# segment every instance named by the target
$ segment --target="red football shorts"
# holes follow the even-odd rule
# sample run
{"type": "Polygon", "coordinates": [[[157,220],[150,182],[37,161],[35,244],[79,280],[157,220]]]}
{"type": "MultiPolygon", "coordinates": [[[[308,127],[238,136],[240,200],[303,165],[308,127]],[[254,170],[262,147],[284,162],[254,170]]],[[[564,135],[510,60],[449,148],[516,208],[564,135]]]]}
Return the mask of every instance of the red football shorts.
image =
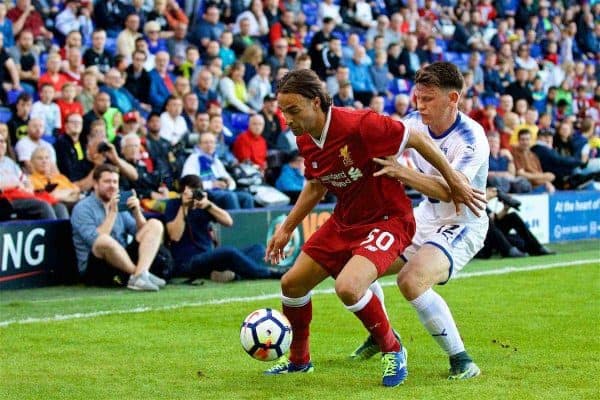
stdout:
{"type": "Polygon", "coordinates": [[[334,279],[341,271],[352,256],[359,255],[368,259],[377,267],[379,277],[383,274],[411,242],[415,231],[415,222],[412,215],[392,218],[365,225],[343,226],[337,222],[333,216],[326,221],[309,239],[303,246],[302,250],[325,269],[334,279]]]}

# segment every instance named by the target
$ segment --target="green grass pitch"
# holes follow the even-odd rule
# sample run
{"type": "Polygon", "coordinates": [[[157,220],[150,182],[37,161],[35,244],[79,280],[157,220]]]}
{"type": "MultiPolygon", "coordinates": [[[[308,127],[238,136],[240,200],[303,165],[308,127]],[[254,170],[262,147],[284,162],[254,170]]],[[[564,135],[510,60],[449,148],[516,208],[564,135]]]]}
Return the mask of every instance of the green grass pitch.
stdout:
{"type": "Polygon", "coordinates": [[[447,358],[421,326],[414,311],[401,297],[391,276],[384,280],[387,307],[394,327],[399,330],[409,353],[409,378],[403,386],[389,389],[380,386],[381,373],[378,357],[363,363],[350,362],[346,357],[365,338],[365,332],[356,318],[346,311],[332,291],[332,281],[323,282],[314,295],[311,346],[315,372],[311,375],[263,376],[262,371],[270,365],[251,359],[239,345],[239,328],[244,317],[252,310],[264,307],[280,308],[277,281],[249,281],[230,284],[171,285],[159,293],[140,293],[117,289],[97,289],[78,286],[0,292],[0,399],[345,399],[599,399],[600,393],[597,382],[600,369],[600,300],[600,244],[595,241],[552,246],[560,253],[554,256],[509,260],[474,261],[463,271],[469,275],[436,289],[450,305],[468,349],[482,370],[480,378],[462,382],[447,382],[447,358]]]}

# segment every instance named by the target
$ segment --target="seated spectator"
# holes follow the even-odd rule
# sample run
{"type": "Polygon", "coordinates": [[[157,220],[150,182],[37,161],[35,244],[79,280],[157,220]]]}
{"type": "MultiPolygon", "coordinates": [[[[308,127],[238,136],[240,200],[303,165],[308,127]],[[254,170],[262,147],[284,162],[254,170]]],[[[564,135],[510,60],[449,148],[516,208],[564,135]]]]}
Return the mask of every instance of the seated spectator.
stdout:
{"type": "Polygon", "coordinates": [[[404,48],[400,54],[399,59],[400,64],[399,69],[400,77],[413,81],[417,71],[425,61],[425,55],[418,47],[418,41],[416,35],[408,35],[405,40],[405,44],[404,48]]]}
{"type": "Polygon", "coordinates": [[[387,63],[387,53],[384,51],[378,51],[375,55],[374,59],[374,63],[370,67],[370,72],[374,83],[375,89],[380,96],[388,96],[388,88],[393,78],[392,74],[389,71],[387,63]]]}
{"type": "Polygon", "coordinates": [[[42,74],[37,82],[37,87],[40,92],[44,84],[50,84],[54,89],[53,95],[54,95],[53,101],[60,97],[62,88],[64,84],[68,82],[68,78],[64,73],[60,72],[61,64],[61,59],[59,54],[55,53],[51,53],[48,57],[46,63],[46,72],[42,74]]]}
{"type": "Polygon", "coordinates": [[[171,242],[171,249],[177,268],[174,275],[190,278],[192,280],[199,278],[209,278],[214,281],[225,282],[235,279],[260,279],[271,278],[276,279],[281,277],[281,273],[265,266],[261,261],[265,251],[263,245],[256,245],[240,250],[231,246],[222,246],[216,247],[213,241],[210,224],[217,223],[226,227],[233,227],[233,220],[228,212],[211,201],[203,191],[201,179],[195,175],[186,175],[181,178],[181,199],[173,200],[168,203],[165,215],[167,234],[171,242]]]}
{"type": "Polygon", "coordinates": [[[531,137],[531,133],[525,129],[519,132],[518,136],[519,140],[517,145],[511,148],[511,153],[515,162],[516,175],[528,179],[534,189],[534,192],[545,192],[554,193],[555,188],[552,182],[556,179],[553,173],[544,171],[536,154],[530,150],[532,142],[531,137]]]}
{"type": "Polygon", "coordinates": [[[121,152],[124,159],[126,161],[136,169],[138,177],[136,180],[121,179],[120,188],[123,191],[133,189],[142,201],[142,206],[146,209],[157,211],[164,211],[164,206],[159,205],[160,203],[145,201],[148,200],[165,200],[170,199],[169,190],[158,171],[150,171],[147,167],[146,163],[142,160],[142,147],[141,140],[137,134],[132,133],[123,136],[121,140],[121,152]]]}
{"type": "Polygon", "coordinates": [[[123,76],[119,70],[115,68],[111,68],[105,75],[105,84],[100,90],[109,94],[110,98],[110,102],[113,107],[117,108],[120,113],[123,114],[133,111],[142,111],[149,112],[151,107],[142,105],[124,86],[124,81],[123,76]]]}
{"type": "Polygon", "coordinates": [[[304,163],[304,159],[297,151],[289,154],[287,162],[283,166],[280,174],[275,183],[275,187],[289,197],[290,197],[290,204],[295,204],[305,184],[306,179],[304,175],[305,166],[304,163]]]}
{"type": "Polygon", "coordinates": [[[9,153],[13,153],[10,143],[10,139],[6,125],[0,123],[0,198],[9,202],[11,210],[1,209],[3,216],[5,212],[10,216],[10,211],[15,212],[18,219],[47,219],[68,218],[68,213],[62,204],[54,208],[53,205],[60,204],[45,192],[35,193],[29,180],[9,153]]]}
{"type": "MultiPolygon", "coordinates": [[[[75,204],[79,199],[80,191],[79,187],[72,182],[64,175],[59,172],[56,166],[51,162],[49,150],[43,147],[38,147],[33,152],[31,158],[32,172],[29,178],[33,186],[34,191],[45,191],[51,196],[64,205],[71,206],[75,204]]],[[[68,213],[65,209],[67,216],[68,218],[68,213]]]]}
{"type": "Polygon", "coordinates": [[[196,82],[196,86],[192,89],[196,94],[198,98],[199,103],[198,107],[198,111],[203,112],[207,111],[207,107],[209,102],[218,101],[218,96],[216,91],[212,89],[213,79],[212,74],[208,68],[203,68],[199,73],[196,82]]]}
{"type": "Polygon", "coordinates": [[[244,78],[245,68],[244,64],[238,61],[231,66],[227,76],[223,77],[218,87],[224,102],[224,108],[232,112],[240,112],[250,114],[257,113],[248,105],[248,93],[244,78]]]}
{"type": "Polygon", "coordinates": [[[347,107],[354,108],[356,102],[352,95],[352,86],[350,81],[343,81],[339,83],[339,89],[337,93],[333,97],[333,102],[334,106],[339,107],[347,107]]]}
{"type": "Polygon", "coordinates": [[[526,193],[532,190],[531,183],[524,177],[515,175],[515,167],[512,155],[507,149],[500,149],[500,137],[497,133],[492,133],[487,136],[490,149],[489,164],[489,169],[487,183],[488,186],[494,187],[506,193],[526,193]]]}
{"type": "Polygon", "coordinates": [[[22,30],[18,37],[16,46],[10,48],[5,44],[6,48],[16,67],[21,85],[24,90],[31,95],[33,95],[37,86],[37,82],[40,77],[39,56],[38,52],[34,45],[33,34],[28,30],[22,30]]]}
{"type": "Polygon", "coordinates": [[[148,13],[147,20],[150,21],[155,21],[159,24],[158,27],[161,32],[161,38],[169,38],[173,36],[173,31],[178,24],[188,24],[189,20],[184,11],[179,6],[176,0],[154,0],[154,8],[148,13]]]}
{"type": "Polygon", "coordinates": [[[409,113],[410,109],[410,100],[407,94],[399,94],[395,96],[394,107],[394,112],[390,117],[396,119],[401,119],[405,117],[409,113]]]}
{"type": "Polygon", "coordinates": [[[292,57],[288,54],[289,47],[287,42],[285,38],[281,38],[274,42],[273,49],[273,54],[268,57],[267,60],[271,67],[272,78],[274,78],[277,72],[278,68],[283,67],[288,69],[292,69],[294,65],[294,61],[292,57]]]}
{"type": "Polygon", "coordinates": [[[116,167],[109,165],[102,165],[94,169],[94,191],[74,207],[71,218],[74,245],[80,274],[87,285],[112,285],[116,276],[131,290],[157,291],[167,283],[149,271],[155,261],[162,239],[163,227],[159,220],[152,219],[147,221],[142,212],[139,199],[134,194],[126,199],[126,211],[119,210],[119,205],[125,202],[120,200],[119,191],[119,174],[116,167]],[[127,235],[132,235],[135,239],[128,246],[127,235]]]}
{"type": "Polygon", "coordinates": [[[76,84],[69,82],[63,85],[61,98],[56,101],[56,103],[60,111],[61,119],[61,133],[65,133],[64,132],[66,128],[65,125],[67,116],[71,114],[76,114],[83,115],[84,112],[82,104],[76,101],[77,89],[76,84]]]}
{"type": "Polygon", "coordinates": [[[182,97],[183,110],[181,115],[184,119],[186,123],[187,128],[187,132],[193,132],[194,128],[194,122],[198,113],[198,109],[199,103],[197,95],[191,91],[187,91],[182,97]]]}
{"type": "Polygon", "coordinates": [[[250,80],[248,84],[248,96],[249,94],[248,104],[256,111],[260,111],[263,107],[263,99],[267,96],[271,94],[271,83],[270,79],[271,69],[270,65],[263,61],[259,66],[256,74],[250,80]]]}
{"type": "Polygon", "coordinates": [[[6,48],[10,48],[14,46],[15,42],[15,36],[13,32],[13,24],[11,20],[6,17],[7,11],[7,4],[3,2],[0,5],[0,32],[4,39],[4,45],[6,48]]]}
{"type": "Polygon", "coordinates": [[[265,123],[265,127],[263,132],[263,136],[266,140],[268,149],[275,149],[277,146],[277,140],[282,131],[281,124],[278,117],[275,113],[277,112],[278,106],[277,98],[273,95],[270,94],[264,97],[262,110],[260,112],[264,119],[265,123]]]}
{"type": "Polygon", "coordinates": [[[112,55],[108,53],[105,47],[107,35],[105,30],[101,29],[95,29],[92,35],[92,44],[83,54],[83,62],[86,68],[90,68],[96,73],[99,78],[103,76],[112,66],[112,55]]]}
{"type": "Polygon", "coordinates": [[[585,187],[581,185],[588,185],[593,179],[593,174],[583,175],[578,173],[578,168],[585,166],[579,157],[564,156],[560,155],[556,150],[552,148],[553,142],[553,133],[550,131],[540,131],[536,143],[531,148],[531,152],[535,154],[539,159],[543,171],[552,173],[556,178],[554,183],[558,189],[579,189],[585,187]]]}
{"type": "Polygon", "coordinates": [[[189,79],[183,76],[177,76],[174,82],[174,87],[172,95],[181,99],[183,99],[183,96],[187,93],[191,92],[191,87],[189,79]]]}
{"type": "Polygon", "coordinates": [[[223,164],[226,168],[230,168],[238,163],[238,161],[231,151],[229,146],[233,144],[235,139],[231,133],[227,131],[223,124],[223,120],[220,114],[211,116],[207,130],[199,130],[196,132],[200,133],[208,131],[214,135],[216,140],[216,148],[215,155],[223,164]]]}
{"type": "Polygon", "coordinates": [[[150,83],[150,76],[148,71],[144,67],[147,58],[146,53],[140,50],[135,50],[132,56],[132,63],[126,68],[126,80],[124,86],[134,98],[140,102],[140,107],[145,110],[151,109],[149,97],[150,83]]]}
{"type": "Polygon", "coordinates": [[[29,116],[32,105],[32,96],[24,91],[18,98],[15,107],[15,112],[13,112],[11,118],[7,123],[10,135],[11,143],[15,143],[19,140],[27,135],[27,126],[30,118],[29,116]]]}
{"type": "Polygon", "coordinates": [[[527,107],[525,101],[521,99],[517,101],[517,107],[522,104],[525,109],[524,115],[523,122],[515,127],[511,136],[510,141],[510,145],[516,145],[518,141],[518,132],[524,129],[528,130],[531,134],[531,139],[533,143],[537,140],[537,136],[539,129],[537,125],[538,116],[538,112],[535,108],[531,107],[527,107]]]}
{"type": "Polygon", "coordinates": [[[165,110],[160,116],[161,124],[160,136],[167,140],[174,146],[178,144],[188,132],[188,129],[185,120],[181,114],[183,109],[182,100],[174,96],[170,96],[166,101],[165,110]]]}
{"type": "Polygon", "coordinates": [[[91,12],[86,3],[85,7],[80,4],[79,0],[64,0],[64,9],[56,15],[54,25],[57,31],[65,38],[70,32],[75,31],[85,32],[87,37],[91,36],[93,29],[93,24],[90,16],[91,12]]]}
{"type": "MultiPolygon", "coordinates": [[[[490,220],[488,231],[484,242],[484,246],[475,257],[478,258],[489,259],[496,251],[503,257],[508,257],[512,258],[533,255],[538,256],[555,254],[555,252],[541,245],[518,214],[514,212],[509,213],[510,205],[503,201],[503,207],[500,212],[494,213],[488,209],[488,213],[490,220]]],[[[489,200],[497,196],[498,191],[494,188],[488,188],[486,196],[489,200]]]]}
{"type": "Polygon", "coordinates": [[[208,198],[221,207],[227,209],[254,208],[254,201],[252,196],[249,192],[241,191],[235,191],[236,187],[236,183],[225,169],[222,162],[216,156],[216,138],[211,132],[200,133],[199,142],[195,148],[195,152],[190,155],[185,162],[181,176],[190,175],[195,175],[200,177],[202,181],[202,185],[208,193],[208,198]]]}
{"type": "Polygon", "coordinates": [[[174,87],[172,75],[168,72],[169,58],[169,53],[160,50],[155,56],[155,68],[150,71],[150,85],[149,100],[152,107],[152,111],[161,113],[167,99],[173,92],[174,87]]]}
{"type": "MultiPolygon", "coordinates": [[[[171,54],[172,58],[173,64],[177,67],[181,66],[186,60],[186,55],[187,49],[191,46],[197,47],[191,44],[186,38],[188,31],[188,23],[178,22],[174,28],[174,32],[172,37],[167,40],[167,46],[169,54],[171,54]]],[[[191,78],[188,74],[187,79],[191,78]]]]}
{"type": "Polygon", "coordinates": [[[160,136],[161,120],[159,114],[153,113],[148,117],[147,124],[147,133],[145,139],[145,145],[154,164],[154,168],[161,177],[162,182],[166,184],[169,189],[173,189],[176,178],[180,176],[184,161],[187,156],[182,148],[177,149],[172,146],[169,141],[160,136]]]}
{"type": "Polygon", "coordinates": [[[155,54],[160,51],[168,52],[168,48],[166,40],[160,36],[162,32],[160,26],[158,22],[154,20],[150,20],[144,24],[144,31],[145,39],[148,45],[148,49],[151,54],[155,54]]]}
{"type": "Polygon", "coordinates": [[[44,120],[37,118],[30,118],[27,128],[27,136],[26,136],[19,140],[15,146],[15,149],[19,162],[23,164],[27,172],[32,171],[30,162],[33,151],[38,147],[44,147],[49,150],[52,162],[56,164],[56,154],[51,144],[43,139],[44,129],[44,120]]]}
{"type": "Polygon", "coordinates": [[[190,32],[190,42],[202,49],[205,49],[208,44],[211,40],[216,40],[218,41],[221,35],[226,29],[225,25],[220,20],[220,11],[217,5],[211,2],[209,2],[205,8],[202,21],[196,24],[194,28],[190,32]]]}
{"type": "Polygon", "coordinates": [[[117,47],[117,54],[123,56],[127,61],[131,61],[132,52],[136,49],[136,40],[141,34],[139,33],[140,23],[140,18],[137,14],[131,13],[127,15],[125,20],[124,29],[118,34],[116,43],[117,47]]]}
{"type": "Polygon", "coordinates": [[[91,187],[91,174],[86,180],[86,176],[90,173],[93,163],[88,168],[88,163],[86,149],[80,141],[83,120],[81,114],[73,113],[66,118],[65,125],[65,134],[59,136],[54,146],[57,156],[57,162],[58,170],[83,191],[88,191],[91,187]]]}
{"type": "Polygon", "coordinates": [[[30,114],[30,118],[36,118],[42,120],[44,125],[44,134],[43,132],[44,139],[50,143],[54,143],[56,138],[55,135],[60,131],[62,126],[60,109],[58,105],[53,101],[55,92],[54,87],[50,84],[43,84],[40,93],[40,100],[33,103],[30,114]]]}
{"type": "Polygon", "coordinates": [[[51,40],[53,35],[50,31],[46,29],[42,16],[31,3],[31,0],[17,0],[14,7],[8,10],[6,17],[12,22],[14,35],[18,35],[24,29],[29,30],[32,32],[36,41],[51,40]]]}
{"type": "Polygon", "coordinates": [[[87,69],[82,75],[82,83],[81,90],[76,97],[76,101],[82,105],[83,110],[83,114],[87,113],[93,108],[94,98],[99,91],[97,75],[93,70],[87,69]]]}
{"type": "Polygon", "coordinates": [[[355,99],[359,101],[364,105],[369,104],[372,96],[377,93],[373,81],[369,72],[369,66],[363,63],[363,59],[366,53],[364,47],[357,45],[353,57],[348,64],[349,70],[349,79],[351,83],[355,99]]]}
{"type": "Polygon", "coordinates": [[[369,104],[369,108],[378,114],[387,115],[387,114],[384,109],[385,105],[385,101],[383,96],[373,96],[369,104]]]}
{"type": "Polygon", "coordinates": [[[264,119],[261,114],[256,114],[250,117],[248,129],[237,137],[233,145],[233,153],[240,162],[253,164],[259,168],[263,174],[267,167],[267,143],[264,137],[262,136],[265,125],[264,119]]]}

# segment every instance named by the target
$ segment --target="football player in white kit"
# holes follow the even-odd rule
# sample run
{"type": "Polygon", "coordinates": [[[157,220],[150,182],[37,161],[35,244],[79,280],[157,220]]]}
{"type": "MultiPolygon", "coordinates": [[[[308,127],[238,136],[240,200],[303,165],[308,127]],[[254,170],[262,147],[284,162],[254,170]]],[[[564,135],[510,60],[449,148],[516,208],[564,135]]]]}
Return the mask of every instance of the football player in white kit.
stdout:
{"type": "MultiPolygon", "coordinates": [[[[465,379],[480,375],[480,370],[467,353],[451,313],[444,299],[432,289],[435,284],[444,284],[458,271],[482,248],[488,227],[488,217],[484,211],[485,203],[484,193],[488,174],[489,148],[483,127],[457,109],[464,82],[461,73],[455,65],[445,62],[436,62],[418,71],[415,80],[415,98],[418,110],[408,115],[403,121],[412,131],[417,130],[429,135],[444,153],[454,169],[460,172],[481,195],[480,208],[452,203],[447,186],[436,169],[417,154],[412,155],[418,171],[401,166],[395,159],[375,160],[384,167],[376,173],[398,179],[424,194],[427,198],[415,209],[416,231],[411,244],[389,270],[387,274],[398,272],[397,283],[403,295],[417,311],[420,321],[444,351],[448,354],[450,361],[450,379],[465,379]]],[[[350,357],[357,359],[368,359],[380,350],[372,339],[368,338],[350,357]]],[[[377,281],[370,287],[383,304],[383,291],[377,281]]]]}

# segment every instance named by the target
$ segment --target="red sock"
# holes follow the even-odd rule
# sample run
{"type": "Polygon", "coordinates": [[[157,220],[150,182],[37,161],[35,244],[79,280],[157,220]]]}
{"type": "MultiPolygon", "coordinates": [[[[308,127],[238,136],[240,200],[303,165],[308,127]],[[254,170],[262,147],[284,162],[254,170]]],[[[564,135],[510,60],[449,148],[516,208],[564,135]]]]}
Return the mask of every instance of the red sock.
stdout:
{"type": "Polygon", "coordinates": [[[289,360],[294,364],[300,365],[307,364],[310,360],[309,340],[310,328],[310,323],[312,319],[312,301],[309,301],[308,303],[300,307],[294,307],[283,305],[283,312],[290,322],[292,328],[293,338],[291,343],[289,360]]]}
{"type": "Polygon", "coordinates": [[[356,315],[371,334],[380,347],[382,352],[397,352],[401,350],[401,345],[395,337],[388,320],[384,312],[378,297],[373,295],[371,299],[362,310],[355,312],[356,315]]]}

